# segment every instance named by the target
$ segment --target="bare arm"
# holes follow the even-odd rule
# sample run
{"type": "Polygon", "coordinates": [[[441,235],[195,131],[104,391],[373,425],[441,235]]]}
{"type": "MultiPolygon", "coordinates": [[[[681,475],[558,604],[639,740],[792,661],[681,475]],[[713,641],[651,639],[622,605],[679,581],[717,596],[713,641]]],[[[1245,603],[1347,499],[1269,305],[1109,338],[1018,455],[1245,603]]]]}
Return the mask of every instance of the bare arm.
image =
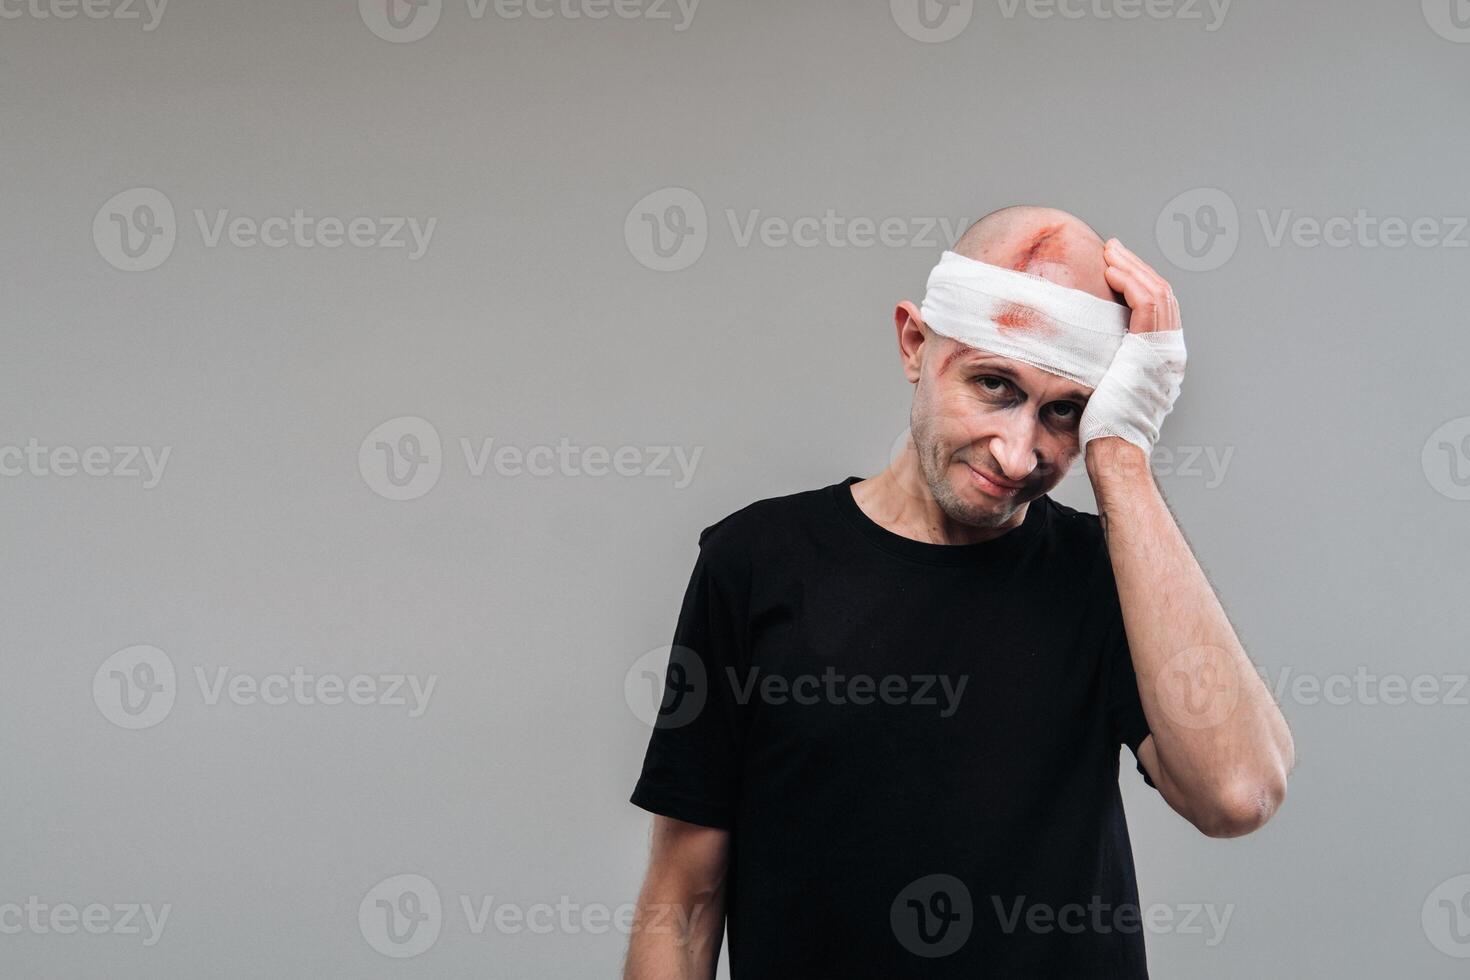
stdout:
{"type": "Polygon", "coordinates": [[[654,816],[649,867],[639,898],[623,980],[714,980],[724,929],[724,900],[729,847],[729,832],[659,816],[654,816]]]}
{"type": "MultiPolygon", "coordinates": [[[[1242,646],[1215,593],[1168,508],[1154,479],[1144,450],[1115,436],[1092,439],[1086,447],[1086,466],[1096,494],[1144,712],[1152,734],[1139,746],[1139,760],[1170,806],[1210,837],[1235,837],[1263,826],[1285,800],[1287,776],[1294,764],[1294,747],[1286,722],[1242,646]]],[[[1123,293],[1131,309],[1130,332],[1180,328],[1178,304],[1168,284],[1144,262],[1112,239],[1105,249],[1109,284],[1123,293]]]]}

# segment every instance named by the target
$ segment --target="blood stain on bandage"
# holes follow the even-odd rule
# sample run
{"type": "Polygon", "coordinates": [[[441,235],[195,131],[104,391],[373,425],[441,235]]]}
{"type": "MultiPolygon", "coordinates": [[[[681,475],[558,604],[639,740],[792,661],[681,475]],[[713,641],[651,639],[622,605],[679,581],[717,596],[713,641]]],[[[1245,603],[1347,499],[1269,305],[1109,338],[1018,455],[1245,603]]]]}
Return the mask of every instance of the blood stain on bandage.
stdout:
{"type": "MultiPolygon", "coordinates": [[[[1027,241],[1019,243],[1018,251],[1011,255],[1008,265],[1015,270],[1047,278],[1046,273],[1055,270],[1066,271],[1067,242],[1062,234],[1063,227],[1060,223],[1039,228],[1027,241]]],[[[997,329],[1003,333],[1054,336],[1059,332],[1059,326],[1049,317],[1037,310],[1019,303],[1009,302],[999,308],[992,317],[997,329]]]]}
{"type": "Polygon", "coordinates": [[[1008,302],[999,308],[992,318],[999,332],[1015,334],[1023,333],[1040,336],[1053,336],[1059,331],[1058,326],[1051,318],[1032,308],[1018,303],[1008,302]]]}

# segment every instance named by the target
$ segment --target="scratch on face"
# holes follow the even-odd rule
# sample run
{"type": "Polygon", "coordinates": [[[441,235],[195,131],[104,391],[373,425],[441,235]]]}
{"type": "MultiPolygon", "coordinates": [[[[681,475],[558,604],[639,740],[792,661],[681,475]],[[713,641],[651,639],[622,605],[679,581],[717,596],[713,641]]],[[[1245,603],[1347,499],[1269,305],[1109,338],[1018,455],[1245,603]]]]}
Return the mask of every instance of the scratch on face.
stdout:
{"type": "Polygon", "coordinates": [[[1034,267],[1039,265],[1063,262],[1066,251],[1065,241],[1061,235],[1063,227],[1060,223],[1039,228],[1032,236],[1029,241],[1022,244],[1021,249],[1012,264],[1012,268],[1021,271],[1029,271],[1034,267]]]}

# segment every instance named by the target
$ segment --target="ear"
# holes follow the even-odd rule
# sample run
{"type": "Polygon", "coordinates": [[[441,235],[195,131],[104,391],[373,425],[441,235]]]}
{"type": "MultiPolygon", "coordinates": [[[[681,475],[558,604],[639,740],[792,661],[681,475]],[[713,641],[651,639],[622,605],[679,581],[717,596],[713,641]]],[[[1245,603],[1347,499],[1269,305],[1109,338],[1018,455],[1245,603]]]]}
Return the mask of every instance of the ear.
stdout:
{"type": "Polygon", "coordinates": [[[925,342],[929,337],[929,332],[923,321],[919,310],[912,302],[903,301],[897,307],[894,313],[898,344],[906,378],[911,384],[916,383],[920,378],[925,342]]]}

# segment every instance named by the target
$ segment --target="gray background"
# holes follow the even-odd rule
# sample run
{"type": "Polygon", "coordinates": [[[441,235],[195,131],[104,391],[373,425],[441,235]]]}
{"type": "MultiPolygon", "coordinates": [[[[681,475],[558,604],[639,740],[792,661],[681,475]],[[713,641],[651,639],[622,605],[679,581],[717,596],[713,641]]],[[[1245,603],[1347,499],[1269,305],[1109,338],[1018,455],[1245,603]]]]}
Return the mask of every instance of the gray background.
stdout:
{"type": "MultiPolygon", "coordinates": [[[[153,31],[136,19],[0,18],[4,302],[0,445],[171,447],[163,479],[22,473],[0,477],[5,619],[0,717],[0,902],[172,906],[156,945],[129,934],[0,933],[0,974],[19,977],[613,977],[627,937],[558,926],[547,934],[468,928],[459,900],[616,907],[634,899],[645,858],[647,816],[626,803],[648,734],[623,694],[630,666],[669,639],[700,529],[750,501],[878,472],[906,423],[910,391],[895,359],[891,307],[919,297],[942,236],[887,246],[740,244],[726,216],[901,218],[912,240],[931,216],[958,223],[1016,201],[1060,205],[1127,243],[1175,284],[1189,337],[1190,372],[1161,444],[1180,453],[1158,479],[1252,655],[1270,679],[1351,675],[1464,678],[1470,506],[1455,478],[1469,467],[1465,244],[1272,244],[1260,216],[1434,218],[1444,239],[1469,208],[1464,97],[1470,54],[1443,4],[1236,3],[1213,31],[1212,16],[1062,17],[981,1],[953,40],[916,40],[886,3],[703,1],[685,30],[673,19],[506,18],[449,0],[428,36],[405,44],[377,37],[355,4],[173,0],[153,31]],[[429,249],[207,247],[193,213],[266,216],[437,218],[429,249]],[[421,717],[393,705],[207,703],[194,670],[265,674],[434,674],[438,685],[421,717]],[[459,440],[498,445],[673,446],[703,453],[687,486],[668,476],[470,474],[459,440]],[[408,872],[432,880],[445,905],[438,942],[411,959],[380,955],[358,923],[358,905],[381,880],[408,872]],[[176,704],[156,725],[131,731],[110,721],[92,679],[111,654],[141,643],[159,648],[178,671],[176,704]],[[173,252],[151,272],[115,269],[92,221],[115,194],[157,188],[177,211],[173,252]],[[370,430],[408,415],[428,420],[442,439],[440,479],[415,500],[388,500],[357,454],[370,430]],[[643,197],[684,187],[707,209],[697,261],[663,273],[624,225],[643,197]],[[1199,188],[1219,189],[1237,209],[1234,234],[1194,272],[1159,225],[1198,213],[1199,188]],[[1232,453],[1222,475],[1183,453],[1232,453]]],[[[1394,705],[1357,691],[1339,705],[1291,693],[1282,695],[1299,754],[1286,808],[1253,837],[1210,841],[1172,813],[1125,763],[1122,779],[1145,906],[1234,908],[1223,942],[1177,929],[1147,936],[1156,977],[1461,977],[1470,907],[1448,918],[1470,872],[1465,694],[1394,705]]],[[[1080,465],[1056,496],[1091,508],[1080,465]]]]}

